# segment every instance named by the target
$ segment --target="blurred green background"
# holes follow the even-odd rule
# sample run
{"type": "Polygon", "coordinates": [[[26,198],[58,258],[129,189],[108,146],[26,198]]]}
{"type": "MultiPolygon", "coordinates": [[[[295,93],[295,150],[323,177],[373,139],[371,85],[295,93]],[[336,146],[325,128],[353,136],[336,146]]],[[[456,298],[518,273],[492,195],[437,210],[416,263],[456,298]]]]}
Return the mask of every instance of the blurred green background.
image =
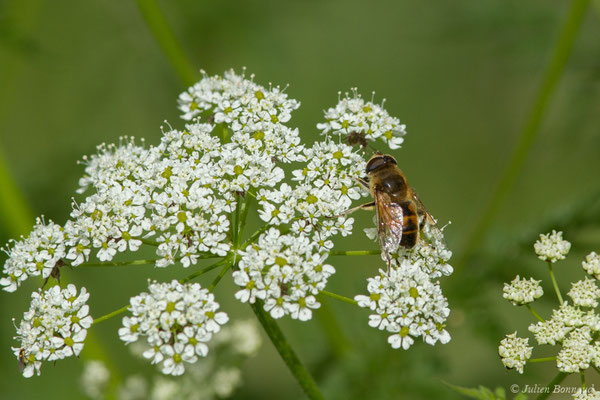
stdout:
{"type": "MultiPolygon", "coordinates": [[[[443,223],[452,220],[446,239],[457,255],[462,252],[513,150],[530,111],[569,6],[566,2],[502,0],[457,0],[450,2],[374,1],[259,1],[231,2],[174,0],[157,2],[194,67],[215,74],[245,65],[259,83],[290,84],[286,92],[303,103],[291,120],[307,143],[315,140],[322,110],[337,103],[337,92],[357,86],[364,97],[386,98],[386,109],[407,124],[406,144],[393,154],[431,212],[443,223]]],[[[565,69],[526,161],[476,252],[451,277],[441,280],[452,310],[448,326],[453,341],[433,347],[419,342],[408,351],[391,350],[386,335],[367,326],[367,312],[332,300],[327,302],[347,338],[340,350],[328,343],[318,318],[307,324],[284,319],[280,324],[328,399],[461,399],[441,382],[467,386],[508,387],[512,384],[547,384],[557,371],[552,363],[528,365],[524,375],[505,371],[496,354],[499,340],[516,329],[524,337],[532,316],[502,300],[502,285],[518,274],[543,279],[546,294],[536,307],[545,316],[556,304],[544,264],[536,259],[531,248],[539,233],[561,228],[573,243],[572,253],[556,270],[564,294],[572,281],[582,279],[581,258],[592,250],[600,251],[600,127],[600,8],[596,2],[589,7],[565,69]]],[[[66,220],[82,168],[75,162],[103,142],[116,142],[121,135],[144,137],[150,145],[159,142],[163,120],[182,128],[175,100],[184,87],[150,32],[134,1],[0,1],[0,152],[13,179],[34,215],[43,215],[61,224],[66,220]]],[[[41,377],[22,379],[10,348],[15,331],[10,319],[20,319],[29,304],[29,294],[40,282],[30,282],[14,294],[0,293],[0,398],[82,398],[77,381],[82,363],[75,359],[43,364],[41,377]]],[[[90,289],[92,313],[96,318],[126,304],[129,298],[145,288],[147,276],[164,280],[183,274],[180,268],[159,271],[143,269],[64,271],[67,278],[90,289]]],[[[303,398],[300,389],[266,338],[262,351],[244,367],[245,385],[235,399],[303,398]]],[[[329,290],[351,297],[365,291],[366,277],[374,275],[382,262],[375,257],[329,259],[339,272],[330,281],[329,290]]],[[[150,370],[145,364],[126,355],[116,333],[120,317],[92,328],[123,375],[150,370]]],[[[250,316],[250,309],[234,300],[231,280],[225,280],[216,290],[219,301],[232,318],[250,316]]],[[[338,249],[376,248],[358,229],[353,239],[340,241],[338,249]]],[[[26,231],[10,225],[3,209],[0,230],[1,243],[26,231]]],[[[357,215],[357,229],[371,225],[371,214],[357,215]]],[[[555,354],[550,347],[535,350],[534,358],[555,354]]],[[[591,372],[586,379],[600,388],[600,376],[591,372]]],[[[579,378],[572,375],[564,385],[578,385],[579,378]]],[[[1,186],[0,195],[6,196],[7,186],[1,186]]]]}

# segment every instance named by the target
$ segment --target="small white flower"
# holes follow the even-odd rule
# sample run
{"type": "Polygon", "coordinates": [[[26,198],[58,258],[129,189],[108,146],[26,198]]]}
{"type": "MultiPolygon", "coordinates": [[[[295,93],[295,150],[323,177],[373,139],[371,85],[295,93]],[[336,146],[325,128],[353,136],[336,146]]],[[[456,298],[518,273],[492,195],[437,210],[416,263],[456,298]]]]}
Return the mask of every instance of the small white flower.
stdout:
{"type": "Polygon", "coordinates": [[[516,331],[514,333],[506,336],[500,343],[498,352],[505,367],[509,369],[516,369],[521,374],[523,373],[523,369],[527,361],[531,356],[533,347],[528,346],[528,338],[520,338],[516,336],[516,331]]]}
{"type": "Polygon", "coordinates": [[[343,135],[345,140],[351,145],[361,144],[364,148],[367,141],[372,141],[379,140],[385,143],[392,149],[398,149],[403,142],[403,137],[406,133],[405,127],[396,117],[391,117],[383,107],[372,102],[365,102],[358,93],[356,89],[353,89],[353,98],[347,92],[344,97],[339,101],[335,108],[331,108],[325,111],[326,122],[317,124],[317,128],[321,130],[324,135],[343,135]]]}
{"type": "Polygon", "coordinates": [[[445,329],[445,322],[450,312],[446,298],[442,294],[439,283],[431,281],[429,276],[422,268],[422,261],[414,263],[407,259],[403,259],[399,266],[395,266],[387,273],[381,270],[379,276],[368,279],[368,286],[369,296],[359,295],[355,297],[359,306],[368,308],[375,312],[369,316],[369,326],[393,333],[387,340],[393,348],[400,348],[407,349],[413,344],[416,337],[422,337],[425,342],[432,345],[437,342],[446,343],[450,340],[450,336],[445,329]]]}
{"type": "Polygon", "coordinates": [[[571,297],[575,306],[588,307],[595,308],[598,304],[598,299],[600,296],[600,290],[597,286],[594,279],[585,278],[585,280],[576,282],[572,284],[571,290],[567,293],[569,297],[571,297]]]}
{"type": "Polygon", "coordinates": [[[533,333],[538,344],[547,344],[554,345],[558,342],[561,342],[569,331],[571,330],[571,327],[565,326],[562,322],[558,321],[553,318],[542,322],[538,322],[529,326],[529,331],[533,333]]]}
{"type": "Polygon", "coordinates": [[[570,373],[579,372],[588,368],[589,368],[593,355],[593,349],[590,343],[592,339],[591,337],[589,328],[583,328],[574,329],[564,341],[562,349],[557,356],[557,367],[560,371],[570,373]]]}
{"type": "Polygon", "coordinates": [[[131,317],[127,316],[123,317],[123,327],[119,329],[119,337],[128,344],[136,341],[141,337],[145,337],[149,347],[143,354],[144,358],[149,359],[153,364],[162,363],[161,369],[164,374],[175,375],[180,375],[184,373],[185,369],[184,363],[195,363],[199,357],[205,357],[208,352],[207,344],[212,338],[228,320],[227,313],[217,311],[220,306],[214,299],[214,295],[196,283],[192,284],[182,284],[175,280],[170,283],[149,282],[149,293],[143,293],[130,299],[129,309],[132,313],[131,317]]]}
{"type": "Polygon", "coordinates": [[[87,396],[93,399],[102,399],[107,388],[110,376],[110,371],[108,370],[103,362],[96,360],[92,360],[84,363],[83,371],[80,380],[81,389],[87,396]]]}
{"type": "Polygon", "coordinates": [[[29,276],[41,276],[47,279],[57,264],[67,253],[66,249],[64,229],[59,225],[55,224],[51,220],[46,224],[42,217],[36,220],[36,224],[28,237],[22,237],[20,241],[10,241],[7,248],[0,249],[8,255],[3,271],[5,276],[0,279],[0,284],[6,292],[14,292],[29,276]]]}
{"type": "Polygon", "coordinates": [[[92,318],[88,315],[89,307],[85,304],[90,294],[83,288],[77,294],[77,288],[70,283],[65,289],[61,290],[60,286],[54,286],[46,291],[40,290],[32,293],[31,305],[17,329],[17,334],[15,338],[20,340],[20,346],[12,349],[23,367],[23,376],[30,377],[34,372],[39,375],[42,360],[54,361],[74,355],[78,356],[83,348],[87,330],[92,322],[92,318]]]}
{"type": "Polygon", "coordinates": [[[239,264],[239,270],[233,272],[234,281],[240,288],[234,297],[243,302],[255,303],[257,299],[264,300],[264,308],[274,318],[280,318],[287,314],[294,319],[305,321],[312,318],[312,310],[321,306],[316,300],[315,296],[324,289],[328,279],[336,270],[330,265],[324,263],[328,254],[320,254],[320,246],[303,235],[288,234],[284,235],[276,228],[272,228],[260,235],[256,243],[239,252],[241,258],[239,264]]]}
{"type": "Polygon", "coordinates": [[[522,279],[518,276],[509,284],[505,283],[503,291],[504,293],[503,297],[508,300],[514,305],[524,305],[532,302],[539,298],[543,295],[543,290],[540,285],[540,281],[532,279],[534,278],[526,279],[522,279]]]}
{"type": "Polygon", "coordinates": [[[217,370],[213,378],[213,388],[218,397],[226,398],[232,395],[236,388],[240,386],[242,381],[241,372],[239,368],[231,367],[225,367],[217,370]]]}
{"type": "Polygon", "coordinates": [[[573,399],[576,400],[600,400],[600,391],[595,390],[593,387],[588,387],[584,389],[580,388],[577,392],[573,394],[573,399]]]}
{"type": "Polygon", "coordinates": [[[535,242],[534,249],[539,259],[553,263],[564,259],[570,250],[571,244],[562,238],[562,232],[557,232],[554,230],[550,233],[545,235],[541,234],[539,240],[535,242]]]}
{"type": "Polygon", "coordinates": [[[594,252],[590,252],[592,253],[588,254],[582,264],[583,269],[590,275],[594,277],[595,279],[600,280],[600,255],[594,252]]]}

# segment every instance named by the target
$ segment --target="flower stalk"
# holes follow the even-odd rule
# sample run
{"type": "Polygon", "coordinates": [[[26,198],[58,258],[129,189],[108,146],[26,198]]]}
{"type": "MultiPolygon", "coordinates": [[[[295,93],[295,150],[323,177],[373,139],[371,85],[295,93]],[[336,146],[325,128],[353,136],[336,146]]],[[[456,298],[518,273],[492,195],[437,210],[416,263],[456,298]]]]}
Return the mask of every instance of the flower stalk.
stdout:
{"type": "Polygon", "coordinates": [[[309,399],[314,400],[324,400],[324,398],[315,382],[310,374],[301,362],[296,354],[286,339],[283,333],[273,318],[269,314],[264,311],[264,305],[262,301],[258,300],[253,304],[249,304],[273,344],[288,367],[294,377],[298,382],[309,399]]]}

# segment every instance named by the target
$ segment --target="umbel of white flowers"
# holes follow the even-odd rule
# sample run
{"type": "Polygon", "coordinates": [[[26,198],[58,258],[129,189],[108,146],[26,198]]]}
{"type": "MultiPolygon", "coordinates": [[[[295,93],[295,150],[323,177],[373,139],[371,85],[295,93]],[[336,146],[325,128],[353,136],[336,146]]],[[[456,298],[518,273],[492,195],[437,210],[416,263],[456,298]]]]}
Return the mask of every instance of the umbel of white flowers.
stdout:
{"type": "MultiPolygon", "coordinates": [[[[62,267],[80,268],[91,263],[108,263],[124,253],[136,253],[143,245],[156,248],[155,267],[164,268],[178,264],[187,269],[205,258],[220,258],[233,270],[233,280],[238,287],[235,297],[242,302],[255,303],[258,299],[273,318],[289,317],[303,321],[311,320],[313,310],[320,307],[317,297],[337,270],[327,261],[335,235],[350,236],[355,219],[341,215],[356,200],[369,195],[354,179],[363,175],[365,167],[365,149],[351,146],[369,141],[397,149],[404,140],[405,127],[379,105],[364,100],[356,93],[342,97],[336,107],[325,111],[326,121],[319,124],[323,139],[309,146],[301,143],[298,130],[287,125],[300,104],[277,87],[257,85],[252,78],[229,71],[222,76],[206,76],[179,96],[179,107],[186,124],[182,130],[168,128],[156,147],[124,137],[118,145],[99,145],[97,154],[84,158],[85,170],[78,192],[86,196],[74,203],[70,218],[62,225],[39,218],[30,235],[9,243],[0,285],[7,292],[15,292],[29,277],[57,278],[62,267]],[[244,220],[252,201],[264,226],[243,243],[244,220]],[[286,177],[282,164],[293,163],[292,173],[286,177]]],[[[450,311],[437,279],[451,273],[450,254],[439,231],[425,232],[415,249],[398,255],[389,274],[383,271],[367,282],[368,295],[355,297],[360,306],[372,309],[369,325],[388,332],[391,347],[408,349],[419,336],[430,345],[451,339],[444,325],[450,311]]],[[[144,354],[166,374],[180,375],[187,365],[208,354],[206,344],[228,319],[211,292],[197,283],[173,281],[169,283],[149,282],[148,291],[132,297],[119,336],[128,344],[144,339],[151,348],[144,354]]],[[[87,291],[82,287],[78,308],[61,315],[61,302],[51,307],[39,307],[39,299],[55,298],[62,290],[58,286],[34,293],[32,304],[17,332],[20,343],[14,350],[26,376],[39,373],[41,362],[78,354],[92,321],[88,314],[87,291]],[[68,316],[71,326],[60,322],[68,316]]]]}
{"type": "MultiPolygon", "coordinates": [[[[600,331],[600,315],[597,310],[600,293],[597,283],[600,259],[593,251],[582,262],[583,270],[594,278],[586,277],[582,280],[573,283],[568,294],[572,302],[565,301],[554,309],[550,318],[544,319],[535,313],[530,304],[543,295],[539,280],[529,279],[521,279],[518,275],[511,283],[504,286],[504,297],[514,305],[527,305],[539,321],[529,326],[529,331],[534,334],[535,341],[539,345],[561,346],[555,358],[558,371],[569,373],[579,373],[591,367],[600,368],[600,343],[598,339],[600,331]]],[[[528,345],[530,339],[517,337],[515,331],[500,342],[499,354],[505,367],[523,373],[523,369],[532,354],[534,348],[528,345]]],[[[550,271],[555,263],[566,258],[572,244],[562,238],[562,232],[553,232],[542,236],[533,246],[539,258],[549,263],[550,271]]],[[[574,395],[574,399],[596,399],[599,393],[593,390],[582,390],[574,395]]],[[[556,284],[557,296],[562,299],[556,284]]],[[[555,284],[554,275],[550,276],[555,284]]]]}

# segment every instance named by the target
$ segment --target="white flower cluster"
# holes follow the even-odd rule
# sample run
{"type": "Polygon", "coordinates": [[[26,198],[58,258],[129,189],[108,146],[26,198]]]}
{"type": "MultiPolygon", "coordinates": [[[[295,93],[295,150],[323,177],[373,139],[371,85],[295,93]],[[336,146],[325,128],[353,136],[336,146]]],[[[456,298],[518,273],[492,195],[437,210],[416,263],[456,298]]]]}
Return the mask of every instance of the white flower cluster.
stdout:
{"type": "Polygon", "coordinates": [[[78,295],[74,284],[69,284],[66,288],[61,290],[60,286],[54,286],[46,291],[40,290],[32,293],[32,301],[29,309],[24,315],[23,319],[19,325],[15,339],[20,340],[20,346],[11,348],[17,357],[24,377],[31,377],[35,372],[39,376],[42,361],[54,361],[75,355],[77,357],[83,348],[87,330],[94,320],[89,315],[89,307],[86,303],[90,295],[83,287],[78,295]]]}
{"type": "Polygon", "coordinates": [[[543,290],[540,284],[541,281],[530,278],[529,280],[525,279],[521,279],[518,275],[510,284],[506,283],[504,284],[503,297],[508,300],[514,305],[523,305],[531,303],[543,295],[543,290]]]}
{"type": "Polygon", "coordinates": [[[585,280],[576,282],[572,284],[571,290],[567,293],[569,297],[571,297],[575,306],[596,308],[598,305],[598,299],[600,296],[600,289],[596,284],[596,280],[587,278],[585,280]]]}
{"type": "Polygon", "coordinates": [[[399,348],[408,349],[414,342],[414,338],[421,337],[427,343],[433,345],[438,341],[446,344],[450,339],[450,335],[445,329],[445,322],[450,312],[447,300],[443,295],[438,282],[433,282],[430,277],[424,270],[421,262],[414,263],[407,259],[403,259],[400,264],[395,266],[387,273],[381,270],[379,276],[368,278],[368,290],[371,295],[356,295],[355,299],[359,306],[371,309],[374,313],[369,316],[369,326],[392,333],[387,339],[393,348],[399,348]]]}
{"type": "Polygon", "coordinates": [[[124,384],[118,388],[118,398],[125,400],[143,400],[147,399],[160,400],[180,399],[185,400],[207,400],[229,398],[243,384],[241,366],[244,361],[255,355],[262,344],[259,328],[254,320],[240,320],[231,323],[223,327],[221,331],[209,344],[210,351],[208,355],[194,364],[187,366],[185,375],[176,377],[158,375],[148,379],[138,374],[132,375],[126,378],[124,384]]]}
{"type": "Polygon", "coordinates": [[[70,220],[62,227],[51,222],[47,225],[39,221],[29,237],[13,243],[6,251],[9,257],[4,266],[5,275],[0,281],[5,290],[14,291],[28,276],[39,275],[48,277],[55,266],[67,265],[78,266],[95,256],[102,262],[111,261],[119,252],[136,252],[144,242],[157,246],[157,266],[164,267],[180,261],[187,268],[205,255],[225,256],[231,247],[232,232],[228,215],[234,211],[249,190],[253,196],[259,189],[272,188],[284,178],[284,171],[277,163],[305,160],[304,148],[299,143],[298,131],[284,125],[299,104],[276,88],[267,89],[230,71],[223,77],[206,77],[189,90],[195,99],[185,103],[190,94],[183,94],[180,99],[181,107],[188,108],[184,117],[189,119],[202,109],[213,114],[208,123],[192,122],[183,131],[172,129],[165,132],[159,145],[147,148],[130,138],[122,138],[120,145],[100,145],[97,154],[85,159],[85,175],[80,181],[80,194],[91,188],[93,192],[73,209],[70,220]]]}
{"type": "Polygon", "coordinates": [[[103,362],[98,360],[91,360],[84,363],[82,374],[80,379],[81,389],[86,396],[92,399],[98,399],[98,400],[106,398],[105,393],[109,383],[110,376],[110,372],[103,362]]]}
{"type": "Polygon", "coordinates": [[[217,124],[227,124],[232,131],[231,141],[253,153],[261,152],[265,155],[285,161],[302,161],[299,153],[302,149],[297,129],[292,129],[282,124],[290,120],[292,111],[298,108],[300,103],[294,99],[290,99],[279,87],[271,87],[267,89],[253,82],[253,76],[247,80],[244,75],[237,75],[233,70],[229,70],[222,76],[206,76],[179,96],[180,109],[183,113],[182,117],[186,120],[202,117],[217,124]]]}
{"type": "Polygon", "coordinates": [[[258,198],[262,209],[258,212],[262,220],[272,225],[289,225],[294,235],[309,236],[322,248],[328,250],[334,245],[328,238],[337,234],[345,236],[351,233],[354,219],[341,216],[333,218],[350,208],[352,201],[367,195],[365,190],[360,189],[355,179],[363,174],[365,166],[364,158],[347,145],[334,143],[330,140],[315,143],[313,147],[303,150],[308,163],[305,168],[293,171],[293,180],[297,182],[293,188],[285,182],[276,190],[260,190],[258,198]]]}
{"type": "MultiPolygon", "coordinates": [[[[393,348],[408,349],[414,342],[414,338],[421,337],[426,343],[434,345],[438,340],[445,345],[450,339],[450,335],[445,329],[445,323],[449,313],[448,303],[442,292],[438,278],[452,274],[453,268],[448,262],[453,254],[446,246],[441,229],[426,223],[416,246],[412,250],[399,249],[398,253],[392,258],[390,271],[386,273],[380,269],[380,275],[367,280],[367,288],[369,295],[355,295],[358,305],[375,311],[369,318],[369,326],[395,333],[387,339],[393,348]]],[[[382,260],[387,260],[382,253],[382,260]]],[[[377,236],[369,236],[374,239],[377,236]]]]}
{"type": "Polygon", "coordinates": [[[312,318],[312,310],[321,306],[315,296],[324,289],[328,279],[336,270],[330,265],[324,263],[328,253],[319,253],[318,245],[302,235],[282,234],[276,228],[272,228],[260,236],[256,243],[239,252],[241,256],[239,263],[239,269],[233,273],[234,282],[242,288],[234,295],[238,300],[254,304],[258,298],[264,302],[264,309],[269,312],[273,318],[280,318],[288,314],[294,319],[306,321],[312,318]]]}
{"type": "Polygon", "coordinates": [[[583,269],[590,275],[594,277],[595,279],[600,280],[600,255],[594,252],[590,252],[592,253],[588,254],[582,264],[583,269]]]}
{"type": "Polygon", "coordinates": [[[539,240],[535,242],[534,247],[535,252],[538,256],[539,259],[553,263],[564,259],[570,250],[571,244],[562,238],[562,232],[557,232],[553,229],[552,233],[546,234],[540,234],[539,240]]]}
{"type": "Polygon", "coordinates": [[[557,356],[557,366],[560,371],[571,373],[587,369],[592,363],[600,368],[600,343],[595,339],[600,331],[600,316],[592,310],[586,311],[565,302],[561,307],[553,312],[552,318],[545,321],[530,325],[529,330],[533,333],[538,344],[563,345],[557,356]]]}
{"type": "MultiPolygon", "coordinates": [[[[600,315],[596,309],[599,304],[600,290],[595,279],[587,278],[573,283],[568,295],[572,300],[572,304],[566,301],[553,311],[551,318],[534,323],[529,326],[529,331],[533,334],[538,345],[559,345],[560,349],[556,357],[556,365],[561,372],[570,373],[576,373],[587,370],[590,366],[600,368],[600,315]]],[[[521,279],[517,276],[510,284],[505,284],[504,291],[504,297],[517,305],[527,304],[542,296],[541,281],[521,279]]],[[[535,251],[541,259],[552,263],[564,259],[570,248],[570,243],[564,240],[561,232],[554,231],[550,235],[540,235],[540,240],[535,243],[535,251]]],[[[595,253],[588,255],[582,265],[584,270],[595,277],[594,261],[595,253]]],[[[511,361],[509,356],[508,362],[518,363],[518,370],[522,373],[523,366],[531,354],[530,347],[521,347],[526,350],[527,357],[521,357],[511,361]]],[[[507,345],[503,341],[500,346],[502,361],[507,367],[511,368],[505,359],[502,348],[507,345]]],[[[538,319],[542,318],[534,313],[538,319]]]]}
{"type": "Polygon", "coordinates": [[[501,342],[499,348],[499,354],[505,367],[509,369],[516,369],[521,375],[523,372],[523,368],[530,357],[532,353],[533,347],[528,346],[529,338],[520,338],[516,336],[516,331],[514,333],[506,336],[501,342]]]}
{"type": "Polygon", "coordinates": [[[401,124],[398,118],[391,117],[383,107],[375,104],[371,101],[367,102],[354,89],[352,98],[348,93],[340,100],[336,106],[325,111],[326,122],[317,124],[317,128],[321,130],[323,134],[344,135],[350,145],[361,144],[366,147],[366,140],[381,140],[392,149],[398,149],[404,140],[403,136],[406,134],[405,125],[401,124]]]}
{"type": "Polygon", "coordinates": [[[41,276],[47,279],[57,265],[66,254],[65,243],[65,236],[63,228],[50,220],[47,224],[39,217],[32,231],[27,238],[22,237],[20,241],[11,240],[7,248],[1,249],[9,256],[4,265],[4,277],[0,278],[0,285],[5,291],[13,292],[30,276],[41,276]]]}
{"type": "Polygon", "coordinates": [[[162,373],[169,375],[182,375],[185,370],[184,363],[194,363],[198,360],[198,356],[205,357],[208,351],[207,343],[221,328],[228,320],[227,314],[223,312],[218,312],[219,305],[214,299],[214,295],[196,283],[192,284],[182,284],[174,280],[170,283],[149,283],[149,292],[131,298],[129,309],[133,315],[123,317],[123,327],[119,329],[119,337],[128,344],[137,341],[142,335],[150,347],[143,355],[146,359],[150,359],[152,364],[162,363],[162,373]]]}
{"type": "Polygon", "coordinates": [[[593,387],[589,387],[584,389],[580,388],[577,392],[573,394],[573,399],[576,400],[600,400],[600,391],[595,390],[593,387]]]}

